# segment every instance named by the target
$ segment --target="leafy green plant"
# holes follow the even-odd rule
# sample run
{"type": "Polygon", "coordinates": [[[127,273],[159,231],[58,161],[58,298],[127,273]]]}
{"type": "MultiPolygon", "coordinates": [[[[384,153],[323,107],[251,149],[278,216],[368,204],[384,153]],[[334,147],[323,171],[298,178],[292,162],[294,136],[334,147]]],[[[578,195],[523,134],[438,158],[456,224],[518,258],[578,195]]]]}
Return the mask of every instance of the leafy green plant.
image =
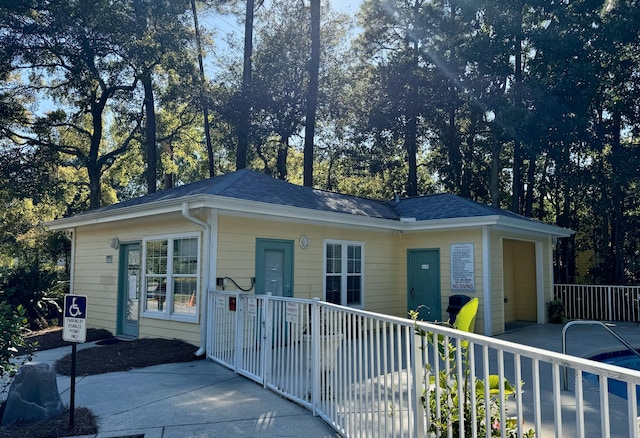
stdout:
{"type": "Polygon", "coordinates": [[[68,285],[65,281],[60,281],[58,273],[54,271],[40,269],[37,263],[26,266],[20,266],[13,270],[3,277],[0,286],[0,302],[6,302],[14,308],[22,305],[30,328],[35,331],[55,324],[60,320],[62,311],[61,304],[68,285]]]}
{"type": "Polygon", "coordinates": [[[559,300],[554,300],[548,303],[549,317],[551,323],[563,323],[565,316],[565,307],[563,301],[559,300]]]}
{"type": "MultiPolygon", "coordinates": [[[[446,341],[444,336],[422,330],[416,325],[416,332],[425,338],[429,345],[436,346],[437,355],[443,366],[436,372],[431,364],[425,365],[429,378],[421,400],[425,408],[429,413],[428,431],[441,435],[450,429],[453,431],[453,436],[459,436],[461,426],[464,436],[472,436],[474,428],[480,437],[502,436],[502,428],[508,438],[517,438],[518,424],[515,418],[507,418],[502,425],[500,421],[502,405],[516,392],[516,388],[507,379],[503,379],[503,397],[500,396],[500,378],[496,375],[490,375],[487,382],[476,377],[471,382],[468,341],[459,342],[461,360],[458,364],[456,346],[453,342],[446,341]],[[490,427],[487,431],[487,410],[489,410],[490,427]],[[475,411],[475,422],[472,422],[472,411],[475,411]],[[459,400],[461,392],[464,400],[459,400]],[[470,386],[474,384],[474,392],[470,386]]],[[[457,329],[469,332],[473,331],[479,301],[475,298],[461,309],[453,325],[457,329]]],[[[527,430],[521,438],[533,438],[536,433],[532,430],[527,430]]],[[[410,312],[411,317],[416,320],[418,312],[410,312]]]]}
{"type": "MultiPolygon", "coordinates": [[[[30,360],[30,354],[34,346],[25,342],[23,335],[27,321],[25,314],[25,309],[21,306],[14,308],[5,302],[0,302],[0,377],[7,375],[13,376],[18,368],[18,363],[12,361],[19,351],[28,353],[23,356],[23,362],[30,360]]],[[[0,389],[4,392],[5,386],[10,382],[2,378],[0,385],[0,389]]]]}

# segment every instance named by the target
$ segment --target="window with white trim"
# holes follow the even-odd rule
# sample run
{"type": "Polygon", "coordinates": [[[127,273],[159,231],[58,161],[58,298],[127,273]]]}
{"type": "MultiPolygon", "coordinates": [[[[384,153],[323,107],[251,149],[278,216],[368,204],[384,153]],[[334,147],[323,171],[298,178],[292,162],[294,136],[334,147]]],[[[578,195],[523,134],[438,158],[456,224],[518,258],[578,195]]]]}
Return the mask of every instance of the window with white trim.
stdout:
{"type": "Polygon", "coordinates": [[[197,235],[183,235],[167,237],[153,237],[147,238],[143,241],[145,270],[144,275],[143,316],[190,322],[197,322],[197,317],[199,281],[199,239],[197,235]]]}
{"type": "Polygon", "coordinates": [[[346,306],[363,307],[364,283],[364,275],[363,271],[364,263],[363,259],[364,249],[364,243],[360,242],[326,240],[324,244],[324,281],[325,301],[346,306]]]}

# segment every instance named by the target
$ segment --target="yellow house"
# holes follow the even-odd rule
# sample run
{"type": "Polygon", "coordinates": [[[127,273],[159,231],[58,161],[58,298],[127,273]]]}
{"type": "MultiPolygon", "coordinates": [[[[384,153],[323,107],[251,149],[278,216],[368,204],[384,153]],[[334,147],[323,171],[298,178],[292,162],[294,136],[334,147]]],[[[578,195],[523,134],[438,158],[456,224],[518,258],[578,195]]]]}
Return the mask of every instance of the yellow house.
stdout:
{"type": "Polygon", "coordinates": [[[149,195],[49,223],[49,229],[69,231],[72,237],[71,292],[87,296],[87,326],[109,330],[121,337],[161,337],[182,339],[204,348],[206,344],[206,291],[217,288],[304,298],[318,297],[331,302],[406,318],[408,310],[419,309],[422,319],[446,321],[451,296],[479,297],[480,306],[475,330],[488,335],[501,334],[509,321],[546,322],[546,303],[552,299],[553,274],[552,255],[555,239],[570,236],[571,231],[452,195],[440,194],[389,201],[376,201],[294,185],[253,171],[244,170],[149,195]]]}

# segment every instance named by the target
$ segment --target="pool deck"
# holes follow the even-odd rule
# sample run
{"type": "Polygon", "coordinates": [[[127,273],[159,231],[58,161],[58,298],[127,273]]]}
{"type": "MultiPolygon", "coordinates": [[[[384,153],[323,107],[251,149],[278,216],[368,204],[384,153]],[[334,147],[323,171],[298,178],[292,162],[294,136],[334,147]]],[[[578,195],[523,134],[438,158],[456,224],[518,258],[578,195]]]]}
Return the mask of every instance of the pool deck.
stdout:
{"type": "MultiPolygon", "coordinates": [[[[622,344],[603,327],[595,325],[576,325],[570,327],[566,333],[567,354],[585,358],[589,358],[607,352],[626,350],[626,347],[622,344]]],[[[545,325],[532,325],[520,328],[494,337],[503,340],[562,353],[562,334],[563,324],[547,324],[545,325]]],[[[600,436],[601,415],[599,390],[597,385],[584,381],[584,405],[586,436],[600,436]]],[[[549,367],[541,368],[541,407],[543,427],[543,436],[556,436],[554,429],[554,411],[551,387],[552,377],[549,367]]],[[[628,437],[627,401],[610,393],[609,398],[609,423],[611,427],[611,437],[628,437]]],[[[561,397],[563,430],[561,437],[571,438],[575,436],[575,407],[573,373],[569,374],[569,390],[562,393],[561,397]]],[[[640,348],[640,323],[613,322],[606,325],[635,348],[640,348]]],[[[526,383],[531,377],[530,365],[523,362],[524,398],[529,400],[532,396],[532,391],[527,391],[526,383]]],[[[525,421],[531,425],[532,412],[525,412],[525,421]]]]}
{"type": "MultiPolygon", "coordinates": [[[[601,326],[593,325],[577,325],[569,328],[566,334],[567,354],[580,357],[589,358],[601,353],[626,349],[623,345],[601,326]]],[[[563,324],[546,324],[544,325],[530,325],[515,329],[507,333],[495,336],[497,338],[521,344],[558,352],[562,352],[562,334],[563,324]]],[[[640,348],[640,324],[623,322],[606,322],[608,327],[636,348],[640,348]]]]}

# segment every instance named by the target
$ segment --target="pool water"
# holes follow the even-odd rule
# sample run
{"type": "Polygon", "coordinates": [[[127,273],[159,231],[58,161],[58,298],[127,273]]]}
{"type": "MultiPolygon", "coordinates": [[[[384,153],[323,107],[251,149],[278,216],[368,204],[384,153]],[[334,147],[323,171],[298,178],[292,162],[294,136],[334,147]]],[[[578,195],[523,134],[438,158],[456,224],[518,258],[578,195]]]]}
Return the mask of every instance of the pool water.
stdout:
{"type": "MultiPolygon", "coordinates": [[[[619,351],[600,354],[592,357],[589,359],[601,362],[640,371],[640,358],[628,350],[622,350],[624,351],[619,351]]],[[[627,385],[625,382],[609,378],[608,385],[609,393],[616,395],[625,399],[627,399],[627,385]]],[[[598,385],[598,376],[585,373],[585,380],[598,385]]],[[[640,402],[640,386],[637,386],[636,390],[637,394],[637,398],[640,402]]]]}

